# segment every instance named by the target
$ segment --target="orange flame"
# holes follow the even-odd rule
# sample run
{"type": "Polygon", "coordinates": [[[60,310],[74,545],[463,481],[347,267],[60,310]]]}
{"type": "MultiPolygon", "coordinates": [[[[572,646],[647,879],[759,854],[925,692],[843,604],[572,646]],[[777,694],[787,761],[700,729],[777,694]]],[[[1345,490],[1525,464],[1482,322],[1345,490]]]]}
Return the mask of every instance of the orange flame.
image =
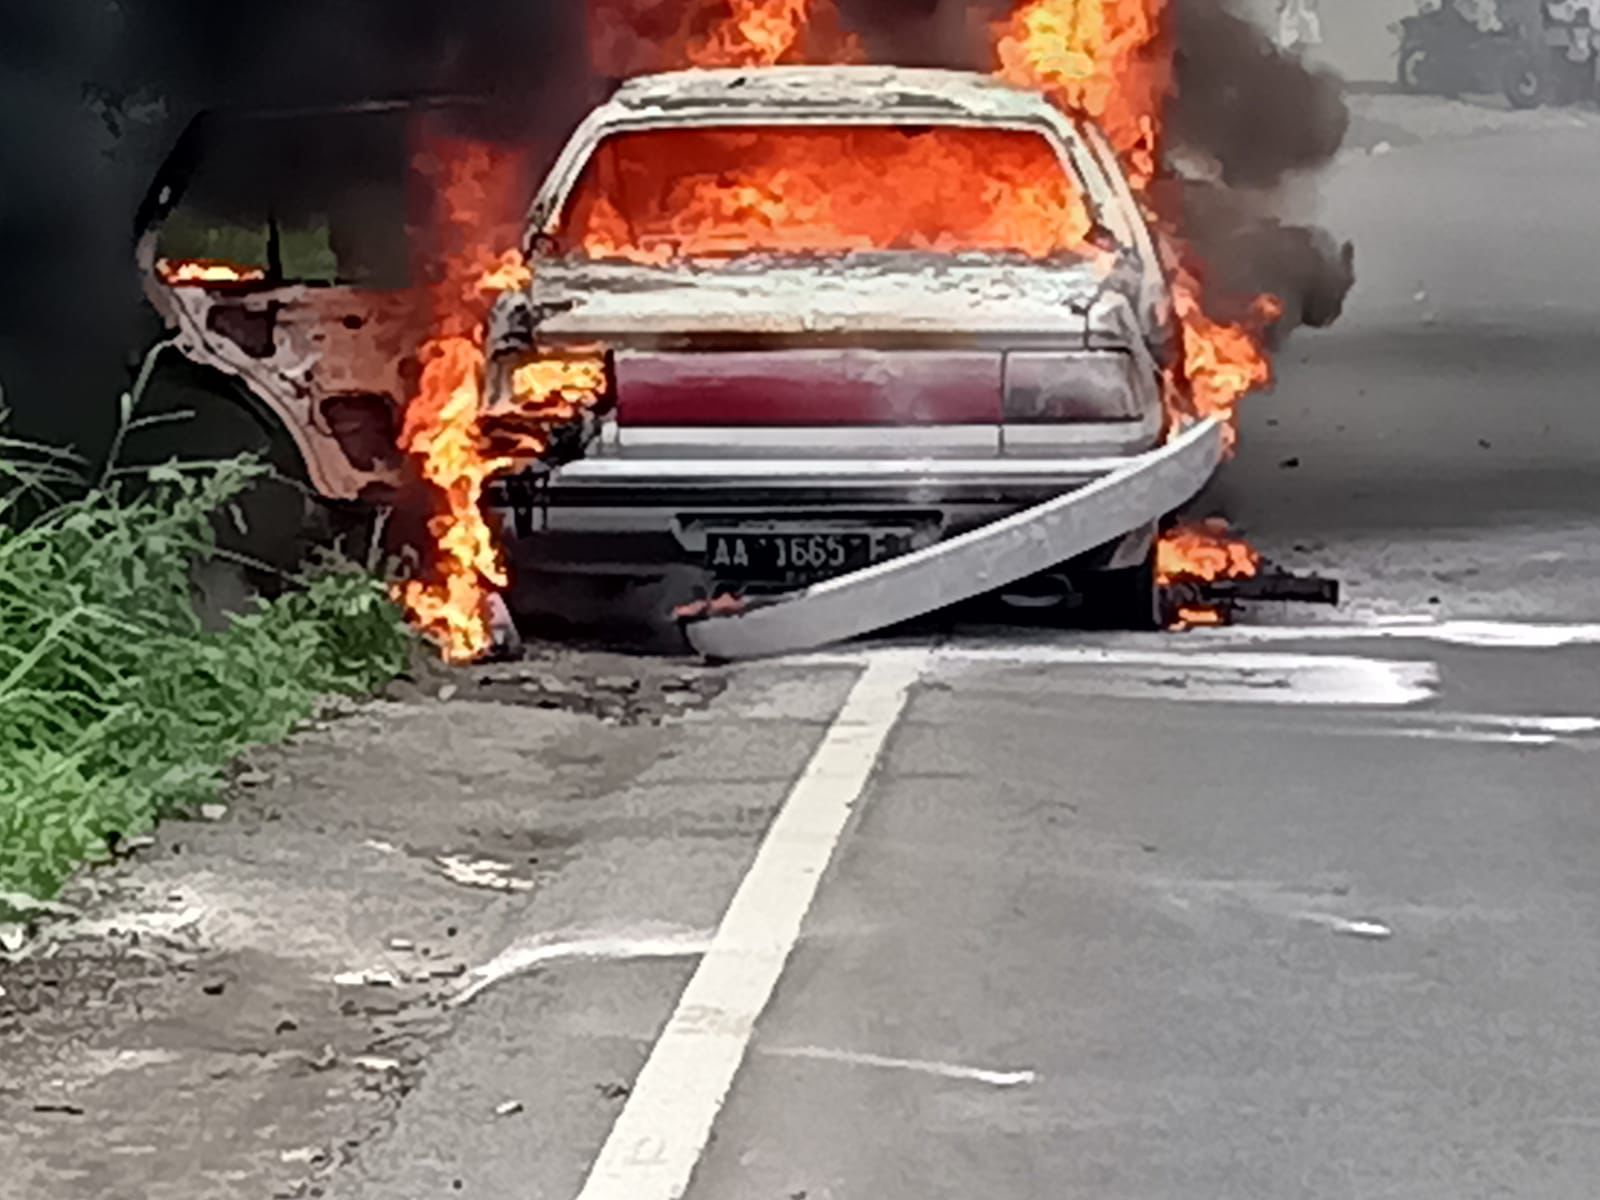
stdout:
{"type": "Polygon", "coordinates": [[[584,410],[596,407],[608,391],[608,374],[605,356],[598,350],[561,357],[541,357],[522,363],[511,372],[509,396],[482,416],[482,430],[489,452],[504,459],[521,460],[538,457],[549,448],[551,428],[574,421],[584,410]]]}
{"type": "Polygon", "coordinates": [[[218,260],[186,259],[175,260],[161,259],[156,262],[156,269],[166,283],[173,286],[203,286],[209,284],[223,284],[262,281],[265,277],[265,272],[258,268],[241,266],[218,260]]]}
{"type": "Polygon", "coordinates": [[[1093,118],[1116,150],[1136,191],[1143,191],[1156,176],[1162,110],[1172,82],[1172,60],[1165,36],[1166,0],[1030,0],[999,27],[997,45],[1001,75],[1012,82],[1042,90],[1067,112],[1093,118]]]}
{"type": "Polygon", "coordinates": [[[421,378],[407,409],[400,442],[437,495],[438,510],[428,526],[435,550],[425,576],[405,583],[399,594],[414,624],[436,641],[447,658],[461,663],[481,657],[492,645],[488,602],[493,591],[506,587],[507,576],[496,542],[480,508],[486,484],[493,476],[547,450],[552,426],[571,419],[605,393],[605,363],[599,356],[525,365],[514,374],[514,396],[496,412],[486,412],[484,327],[489,310],[500,293],[529,286],[533,272],[519,251],[496,249],[515,242],[520,226],[522,161],[482,143],[438,137],[429,140],[419,160],[440,217],[431,249],[439,255],[429,293],[431,332],[420,348],[421,378]]]}
{"type": "Polygon", "coordinates": [[[802,62],[855,62],[864,59],[860,40],[840,30],[836,0],[593,0],[590,7],[590,54],[599,73],[619,77],[684,67],[755,67],[802,62]]]}
{"type": "MultiPolygon", "coordinates": [[[[1163,535],[1157,545],[1157,578],[1160,585],[1250,578],[1259,574],[1262,564],[1261,555],[1246,542],[1232,533],[1225,519],[1211,519],[1203,522],[1176,527],[1163,535]]],[[[1178,630],[1226,624],[1227,612],[1222,605],[1190,603],[1178,606],[1170,625],[1178,630]]]]}
{"type": "Polygon", "coordinates": [[[832,14],[833,0],[735,0],[728,18],[688,45],[685,56],[692,65],[701,67],[748,66],[771,66],[788,60],[800,44],[804,31],[816,16],[832,14]]]}
{"type": "Polygon", "coordinates": [[[1184,354],[1184,372],[1189,407],[1200,417],[1218,416],[1224,423],[1225,445],[1231,450],[1237,440],[1236,409],[1243,396],[1269,384],[1273,379],[1272,365],[1258,333],[1282,314],[1282,306],[1275,296],[1262,295],[1253,302],[1254,327],[1225,324],[1212,320],[1203,312],[1199,284],[1187,271],[1179,270],[1173,281],[1174,310],[1181,326],[1184,354]]]}
{"type": "Polygon", "coordinates": [[[1167,584],[1180,580],[1211,582],[1222,579],[1251,578],[1260,572],[1262,557],[1247,542],[1231,533],[1226,521],[1215,519],[1196,524],[1183,525],[1165,533],[1158,544],[1157,559],[1158,583],[1167,584]]]}
{"type": "Polygon", "coordinates": [[[496,221],[516,183],[515,162],[479,143],[434,138],[419,162],[433,175],[432,188],[439,213],[437,278],[429,293],[432,331],[419,350],[420,379],[406,412],[400,443],[438,495],[439,510],[428,526],[437,546],[427,577],[408,581],[400,595],[414,623],[437,642],[448,660],[469,661],[482,655],[492,644],[487,611],[490,589],[504,587],[506,579],[496,544],[479,507],[487,480],[511,464],[509,459],[487,456],[480,426],[484,373],[483,324],[494,298],[507,288],[525,285],[532,278],[519,253],[495,251],[511,234],[496,221]]]}
{"type": "Polygon", "coordinates": [[[783,128],[658,130],[609,138],[577,191],[573,211],[574,239],[590,257],[655,262],[766,252],[832,254],[879,249],[1012,251],[1036,257],[1084,250],[1091,224],[1086,205],[1046,140],[1022,131],[949,127],[915,135],[885,126],[838,129],[783,128]]]}
{"type": "Polygon", "coordinates": [[[1164,227],[1149,194],[1160,168],[1164,110],[1174,84],[1173,40],[1169,26],[1176,10],[1170,0],[1029,0],[995,31],[1001,75],[1014,83],[1043,89],[1066,113],[1091,120],[1105,133],[1166,252],[1174,297],[1174,313],[1181,327],[1182,363],[1171,372],[1167,394],[1175,415],[1217,416],[1225,422],[1228,448],[1236,441],[1235,411],[1243,395],[1271,384],[1272,373],[1261,335],[1283,312],[1280,300],[1267,294],[1254,300],[1251,320],[1242,324],[1223,323],[1206,315],[1200,279],[1183,265],[1180,232],[1164,227]]]}

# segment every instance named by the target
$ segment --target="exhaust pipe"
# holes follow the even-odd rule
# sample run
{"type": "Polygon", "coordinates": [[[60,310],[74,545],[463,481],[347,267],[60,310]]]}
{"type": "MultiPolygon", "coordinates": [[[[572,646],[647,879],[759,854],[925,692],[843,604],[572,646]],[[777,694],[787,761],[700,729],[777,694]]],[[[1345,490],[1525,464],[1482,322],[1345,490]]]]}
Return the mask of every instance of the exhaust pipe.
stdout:
{"type": "Polygon", "coordinates": [[[1066,574],[1059,572],[1047,572],[1029,578],[1000,592],[999,599],[1007,607],[1019,610],[1042,611],[1063,607],[1073,607],[1081,601],[1081,595],[1066,574]]]}

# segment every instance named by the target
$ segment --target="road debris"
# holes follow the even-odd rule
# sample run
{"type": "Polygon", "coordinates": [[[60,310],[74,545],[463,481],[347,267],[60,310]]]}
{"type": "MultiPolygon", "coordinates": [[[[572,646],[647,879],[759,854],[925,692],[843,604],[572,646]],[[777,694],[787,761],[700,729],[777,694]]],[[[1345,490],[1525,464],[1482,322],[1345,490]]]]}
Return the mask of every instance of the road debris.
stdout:
{"type": "Polygon", "coordinates": [[[457,855],[440,855],[433,860],[441,874],[452,881],[465,886],[512,893],[533,891],[533,881],[514,877],[508,864],[488,859],[470,859],[457,855]]]}
{"type": "Polygon", "coordinates": [[[1370,940],[1386,940],[1393,936],[1393,929],[1386,924],[1368,919],[1351,919],[1329,914],[1308,913],[1304,915],[1306,919],[1320,925],[1336,934],[1370,940]]]}
{"type": "Polygon", "coordinates": [[[566,961],[619,961],[643,959],[693,957],[703,954],[710,948],[711,934],[706,931],[669,930],[654,934],[536,935],[513,944],[486,963],[470,971],[460,988],[447,1003],[451,1008],[464,1005],[490,986],[509,977],[566,961]]]}
{"type": "Polygon", "coordinates": [[[337,986],[346,987],[397,987],[402,980],[395,973],[381,969],[370,969],[372,970],[342,972],[335,975],[332,980],[337,986]]]}
{"type": "Polygon", "coordinates": [[[205,803],[200,806],[199,813],[202,820],[209,822],[218,822],[224,819],[228,813],[228,806],[220,803],[205,803]]]}
{"type": "Polygon", "coordinates": [[[1240,604],[1260,602],[1317,604],[1337,607],[1341,599],[1341,586],[1337,580],[1313,574],[1296,574],[1263,562],[1255,574],[1243,577],[1209,579],[1180,575],[1162,583],[1162,605],[1169,626],[1187,628],[1230,624],[1240,604]]]}

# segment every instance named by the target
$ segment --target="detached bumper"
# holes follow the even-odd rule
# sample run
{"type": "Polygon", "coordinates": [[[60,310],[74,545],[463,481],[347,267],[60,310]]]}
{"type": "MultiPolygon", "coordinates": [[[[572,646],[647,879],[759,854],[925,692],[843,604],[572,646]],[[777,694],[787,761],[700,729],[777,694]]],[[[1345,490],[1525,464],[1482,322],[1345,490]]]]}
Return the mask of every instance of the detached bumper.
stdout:
{"type": "MultiPolygon", "coordinates": [[[[803,651],[868,633],[1016,582],[1135,530],[1181,507],[1204,487],[1222,459],[1223,428],[1213,419],[1196,424],[1158,450],[1109,463],[1093,481],[1020,512],[913,553],[776,598],[752,603],[738,612],[704,617],[685,624],[688,640],[699,653],[716,660],[756,658],[803,651]]],[[[940,476],[947,477],[949,464],[937,464],[940,476]]],[[[1031,464],[1018,462],[1008,466],[1021,471],[1031,464]]]]}

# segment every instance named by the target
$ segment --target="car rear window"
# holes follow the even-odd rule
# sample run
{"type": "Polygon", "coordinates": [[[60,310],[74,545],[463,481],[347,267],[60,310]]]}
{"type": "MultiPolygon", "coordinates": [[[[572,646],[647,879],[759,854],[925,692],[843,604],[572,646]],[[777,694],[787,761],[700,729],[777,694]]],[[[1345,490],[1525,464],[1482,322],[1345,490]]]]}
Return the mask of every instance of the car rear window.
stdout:
{"type": "Polygon", "coordinates": [[[702,127],[622,133],[603,139],[586,165],[569,199],[559,241],[570,256],[658,263],[763,254],[825,256],[871,251],[1014,253],[1039,258],[1082,251],[1091,223],[1081,189],[1050,141],[1034,132],[969,126],[777,127],[702,127]]]}

